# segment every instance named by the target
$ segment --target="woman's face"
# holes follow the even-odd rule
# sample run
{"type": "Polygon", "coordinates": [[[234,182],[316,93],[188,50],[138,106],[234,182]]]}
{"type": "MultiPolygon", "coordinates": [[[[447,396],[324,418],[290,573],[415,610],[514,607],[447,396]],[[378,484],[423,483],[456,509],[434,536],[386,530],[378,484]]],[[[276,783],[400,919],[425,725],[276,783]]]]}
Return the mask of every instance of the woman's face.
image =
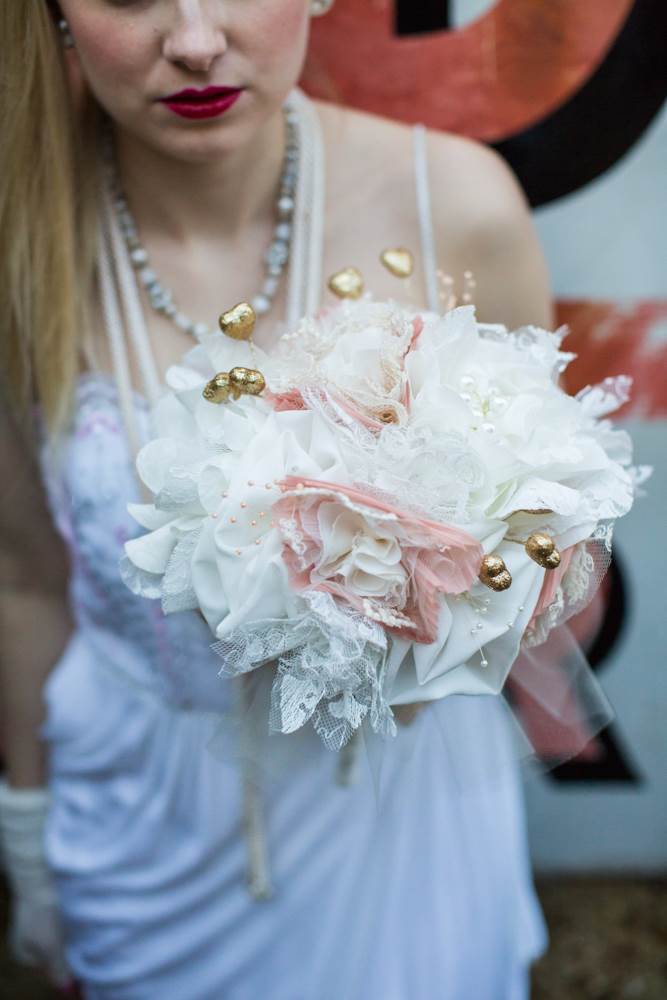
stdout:
{"type": "Polygon", "coordinates": [[[94,96],[120,129],[159,151],[186,161],[203,162],[242,146],[279,107],[300,76],[308,39],[309,0],[61,0],[60,6],[72,33],[83,76],[94,96]],[[237,99],[224,88],[241,89],[237,99]]]}

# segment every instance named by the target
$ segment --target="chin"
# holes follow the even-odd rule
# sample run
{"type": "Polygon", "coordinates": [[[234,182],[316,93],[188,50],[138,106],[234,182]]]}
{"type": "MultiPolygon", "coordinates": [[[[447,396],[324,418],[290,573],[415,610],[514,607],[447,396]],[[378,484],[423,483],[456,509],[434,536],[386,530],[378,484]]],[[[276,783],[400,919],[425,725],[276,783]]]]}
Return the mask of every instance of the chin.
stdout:
{"type": "Polygon", "coordinates": [[[144,137],[155,151],[163,155],[185,163],[204,164],[215,161],[242,147],[250,139],[252,132],[247,123],[222,123],[218,121],[192,127],[167,127],[151,134],[150,138],[144,137]]]}
{"type": "Polygon", "coordinates": [[[160,144],[160,152],[167,156],[185,163],[202,164],[213,162],[233,152],[243,144],[240,140],[237,132],[236,138],[228,134],[223,135],[195,136],[189,137],[185,140],[177,140],[167,141],[160,144]]]}

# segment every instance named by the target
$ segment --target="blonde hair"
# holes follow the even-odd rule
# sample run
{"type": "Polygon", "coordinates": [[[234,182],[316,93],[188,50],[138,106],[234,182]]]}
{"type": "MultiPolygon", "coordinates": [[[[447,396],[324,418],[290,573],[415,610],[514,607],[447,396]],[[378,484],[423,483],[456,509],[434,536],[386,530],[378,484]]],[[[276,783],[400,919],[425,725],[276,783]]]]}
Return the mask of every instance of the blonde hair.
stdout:
{"type": "Polygon", "coordinates": [[[82,335],[89,320],[94,278],[95,240],[96,143],[93,136],[97,116],[91,104],[76,107],[68,82],[59,33],[46,0],[31,0],[28,4],[7,0],[0,5],[0,32],[3,54],[2,84],[0,88],[0,120],[2,128],[0,158],[0,369],[6,382],[11,406],[20,414],[28,416],[32,403],[38,402],[51,430],[57,429],[66,418],[73,385],[79,367],[82,335]]]}

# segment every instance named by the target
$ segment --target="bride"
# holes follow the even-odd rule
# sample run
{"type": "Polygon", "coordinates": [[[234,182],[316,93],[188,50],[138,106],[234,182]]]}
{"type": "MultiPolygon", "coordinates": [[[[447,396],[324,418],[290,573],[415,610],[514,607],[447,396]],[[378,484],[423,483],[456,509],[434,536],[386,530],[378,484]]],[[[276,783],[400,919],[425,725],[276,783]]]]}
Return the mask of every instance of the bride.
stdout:
{"type": "Polygon", "coordinates": [[[473,141],[310,101],[296,87],[307,50],[310,16],[326,14],[332,0],[35,0],[9,0],[0,11],[4,56],[0,166],[0,279],[3,388],[0,643],[5,779],[0,788],[0,833],[14,898],[11,940],[18,959],[45,967],[55,982],[77,981],[90,1000],[517,1000],[528,995],[529,965],[543,947],[543,930],[530,880],[516,767],[502,708],[494,698],[451,698],[420,713],[386,752],[378,810],[368,766],[348,788],[336,783],[333,757],[314,739],[285,784],[266,790],[261,824],[270,870],[256,870],[255,896],[246,887],[245,790],[233,760],[211,749],[209,722],[229,701],[203,622],[190,612],[168,616],[123,588],[117,568],[124,541],[135,531],[125,505],[138,497],[133,454],[149,432],[149,409],[168,366],[180,359],[223,309],[248,299],[258,315],[255,342],[268,351],[288,323],[327,300],[326,278],[347,265],[358,267],[376,298],[403,297],[415,307],[443,308],[447,275],[475,274],[478,317],[490,323],[552,325],[548,280],[525,197],[498,155],[473,141]],[[415,274],[403,288],[379,263],[379,252],[394,245],[415,250],[415,274]],[[39,432],[34,473],[26,434],[37,411],[39,432]]]}

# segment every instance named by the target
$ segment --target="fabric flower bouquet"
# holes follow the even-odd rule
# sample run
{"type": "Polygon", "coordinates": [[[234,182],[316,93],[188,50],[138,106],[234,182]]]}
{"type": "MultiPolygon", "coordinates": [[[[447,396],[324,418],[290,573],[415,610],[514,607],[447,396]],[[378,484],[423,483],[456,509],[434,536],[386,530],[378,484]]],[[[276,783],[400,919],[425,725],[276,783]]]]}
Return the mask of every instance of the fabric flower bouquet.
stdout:
{"type": "Polygon", "coordinates": [[[561,352],[559,334],[528,326],[515,331],[476,322],[474,306],[457,307],[442,316],[368,298],[342,301],[283,335],[272,354],[220,334],[208,338],[167,374],[169,391],[154,410],[155,437],[139,453],[137,469],[154,500],[129,508],[147,533],[127,543],[122,568],[125,581],[136,593],[161,599],[165,613],[198,608],[214,634],[224,676],[243,675],[267,665],[273,672],[270,729],[290,734],[310,721],[328,748],[340,750],[363,724],[386,738],[396,733],[392,706],[441,699],[452,694],[499,694],[522,648],[543,643],[551,630],[587,604],[607,565],[614,520],[628,512],[645,471],[632,467],[632,441],[605,418],[628,398],[629,380],[620,376],[570,397],[557,384],[572,355],[561,352]]]}

